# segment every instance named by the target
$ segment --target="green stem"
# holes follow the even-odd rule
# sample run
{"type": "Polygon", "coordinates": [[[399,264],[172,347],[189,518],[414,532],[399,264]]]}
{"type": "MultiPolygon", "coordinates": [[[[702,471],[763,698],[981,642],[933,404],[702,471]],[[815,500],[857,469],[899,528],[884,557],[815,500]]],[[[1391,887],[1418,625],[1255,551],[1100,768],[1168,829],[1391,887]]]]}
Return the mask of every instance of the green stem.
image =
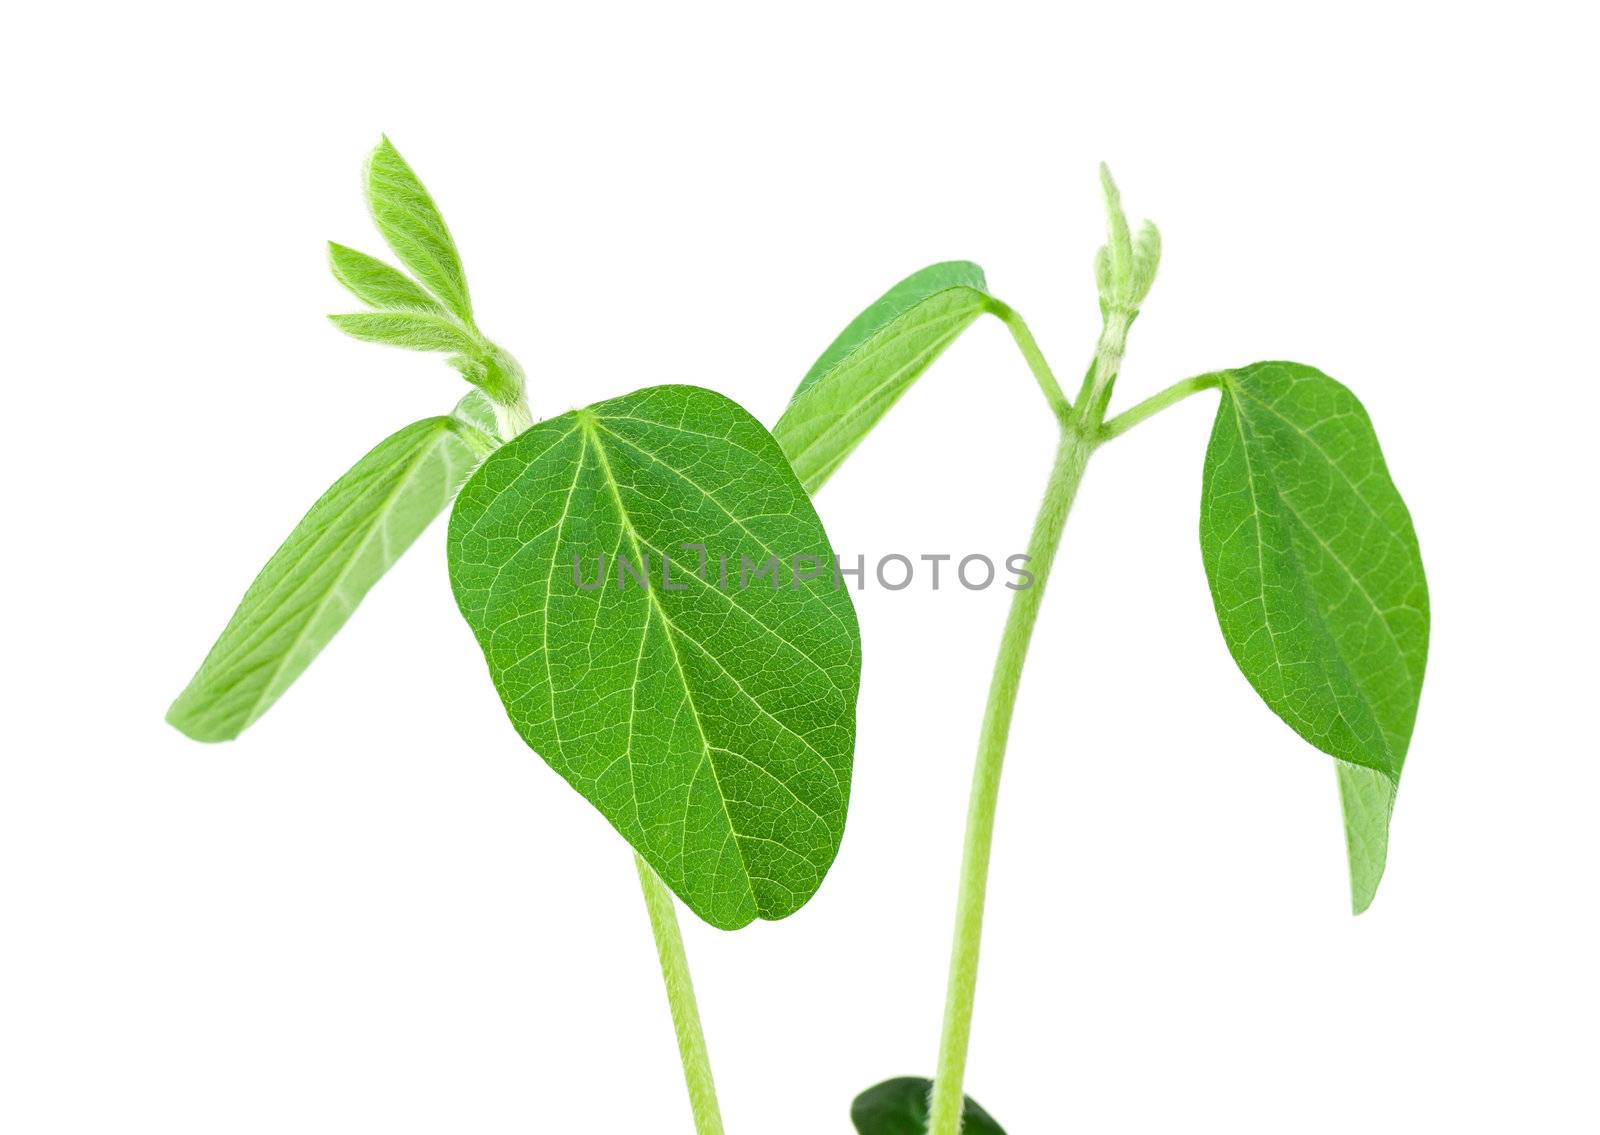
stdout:
{"type": "Polygon", "coordinates": [[[1105,422],[1100,432],[1100,439],[1104,441],[1118,436],[1151,416],[1197,392],[1218,387],[1222,381],[1222,374],[1210,373],[1182,380],[1105,422]]]}
{"type": "Polygon", "coordinates": [[[1094,427],[1078,421],[1064,427],[1050,477],[1028,547],[1033,585],[1014,594],[993,673],[979,743],[970,797],[945,1011],[938,1064],[930,1106],[929,1135],[958,1135],[963,1107],[963,1085],[975,995],[986,888],[999,787],[1006,745],[1026,654],[1063,529],[1087,463],[1098,442],[1094,427]]]}
{"type": "Polygon", "coordinates": [[[723,1129],[712,1073],[672,894],[652,868],[636,853],[635,858],[660,962],[696,1128],[698,1135],[722,1135],[723,1129]]]}
{"type": "Polygon", "coordinates": [[[990,299],[990,309],[1007,327],[1056,416],[1059,421],[1065,421],[1071,412],[1071,405],[1039,348],[1028,326],[1019,313],[999,300],[990,299]]]}
{"type": "Polygon", "coordinates": [[[1103,417],[1123,359],[1128,331],[1137,311],[1114,307],[1107,309],[1095,356],[1087,372],[1076,404],[1079,417],[1096,431],[1103,417]]]}
{"type": "Polygon", "coordinates": [[[524,395],[519,395],[515,401],[509,404],[504,404],[491,400],[502,441],[510,441],[532,426],[534,419],[524,395]]]}

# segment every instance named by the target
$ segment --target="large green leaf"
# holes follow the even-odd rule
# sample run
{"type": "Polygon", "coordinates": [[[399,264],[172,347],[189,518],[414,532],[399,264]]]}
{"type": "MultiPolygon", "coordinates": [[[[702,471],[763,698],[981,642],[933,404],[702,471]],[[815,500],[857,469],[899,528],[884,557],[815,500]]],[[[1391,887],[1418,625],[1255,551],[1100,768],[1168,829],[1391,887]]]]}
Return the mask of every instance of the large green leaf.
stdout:
{"type": "Polygon", "coordinates": [[[203,741],[231,740],[265,712],[297,678],[349,617],[364,595],[448,503],[466,477],[495,443],[490,438],[455,418],[439,417],[416,422],[387,438],[355,464],[314,505],[260,572],[191,682],[171,706],[166,720],[191,737],[203,741]]]}
{"type": "Polygon", "coordinates": [[[470,326],[474,322],[465,274],[454,240],[430,194],[386,136],[369,157],[366,178],[367,201],[373,220],[397,257],[451,312],[470,326]]]}
{"type": "Polygon", "coordinates": [[[837,586],[832,552],[817,514],[770,434],[737,405],[712,392],[680,385],[647,389],[537,424],[500,449],[464,487],[451,517],[449,567],[458,604],[481,645],[509,716],[527,743],[604,815],[697,915],[723,929],[793,913],[816,891],[838,850],[848,802],[860,660],[859,636],[848,589],[837,586]],[[772,582],[741,573],[774,557],[783,563],[772,582]],[[648,588],[621,567],[617,556],[644,570],[648,588]],[[585,591],[597,579],[600,554],[608,563],[604,585],[585,591]],[[827,565],[818,579],[803,581],[813,563],[827,565]]]}
{"type": "Polygon", "coordinates": [[[981,268],[969,262],[957,261],[931,265],[897,284],[852,321],[808,371],[773,431],[807,491],[816,491],[897,400],[955,338],[992,305],[981,268]]]}
{"type": "MultiPolygon", "coordinates": [[[[933,1083],[928,1079],[916,1077],[898,1077],[878,1084],[857,1096],[851,1107],[851,1119],[859,1135],[926,1135],[929,1115],[929,1099],[933,1083]]],[[[964,1102],[961,1129],[964,1135],[1006,1135],[999,1124],[980,1106],[967,1096],[964,1102]]]]}
{"type": "Polygon", "coordinates": [[[1367,414],[1349,389],[1309,366],[1272,361],[1222,373],[1222,396],[1205,460],[1200,529],[1204,564],[1224,638],[1237,664],[1270,708],[1314,746],[1338,759],[1355,910],[1369,906],[1385,866],[1390,815],[1415,720],[1424,673],[1429,631],[1429,601],[1419,547],[1406,506],[1392,483],[1367,414]]]}

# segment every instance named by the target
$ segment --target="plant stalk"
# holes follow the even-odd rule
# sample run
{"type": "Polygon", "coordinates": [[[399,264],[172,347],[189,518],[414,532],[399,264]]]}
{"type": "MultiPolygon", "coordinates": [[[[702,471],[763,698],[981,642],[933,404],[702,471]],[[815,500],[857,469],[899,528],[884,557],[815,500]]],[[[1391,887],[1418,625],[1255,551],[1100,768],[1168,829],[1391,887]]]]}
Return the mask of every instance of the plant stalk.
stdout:
{"type": "Polygon", "coordinates": [[[514,402],[507,404],[491,401],[500,435],[503,441],[510,441],[532,426],[534,420],[525,396],[520,396],[514,402]]]}
{"type": "Polygon", "coordinates": [[[1130,409],[1105,422],[1100,432],[1100,440],[1105,441],[1120,435],[1146,419],[1195,393],[1220,386],[1223,378],[1220,373],[1209,373],[1180,381],[1137,404],[1130,409]]]}
{"type": "Polygon", "coordinates": [[[1007,327],[1058,420],[1064,421],[1071,410],[1071,406],[1044,356],[1038,347],[1030,329],[1019,313],[999,300],[990,299],[990,309],[1007,327]]]}
{"type": "Polygon", "coordinates": [[[723,1135],[723,1127],[710,1064],[672,894],[652,868],[636,852],[635,860],[660,962],[696,1129],[698,1135],[723,1135]]]}
{"type": "Polygon", "coordinates": [[[1069,512],[1088,461],[1097,443],[1098,422],[1075,418],[1064,425],[1042,504],[1028,546],[1033,585],[1014,594],[993,673],[981,731],[970,796],[940,1051],[930,1106],[929,1135],[959,1135],[964,1099],[963,1087],[975,996],[987,880],[1002,767],[1022,671],[1047,582],[1069,512]]]}

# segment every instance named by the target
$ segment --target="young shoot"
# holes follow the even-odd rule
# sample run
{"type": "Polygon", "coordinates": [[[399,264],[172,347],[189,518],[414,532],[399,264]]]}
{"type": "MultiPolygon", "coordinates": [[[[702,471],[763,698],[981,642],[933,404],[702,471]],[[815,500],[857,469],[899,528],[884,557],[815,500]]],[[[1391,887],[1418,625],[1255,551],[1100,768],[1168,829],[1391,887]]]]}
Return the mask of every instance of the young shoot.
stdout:
{"type": "Polygon", "coordinates": [[[851,781],[861,644],[849,592],[826,574],[791,570],[769,588],[728,589],[715,583],[684,549],[714,547],[719,557],[765,564],[779,548],[785,564],[835,564],[832,548],[806,493],[772,435],[736,403],[701,387],[656,384],[534,422],[522,368],[478,328],[457,246],[429,193],[386,138],[369,159],[365,188],[373,221],[406,272],[341,244],[329,245],[334,276],[372,310],[329,317],[344,332],[372,342],[438,353],[474,387],[450,413],[411,424],[377,445],[318,500],[259,574],[167,720],[196,740],[236,738],[297,679],[387,569],[452,501],[447,550],[452,588],[517,732],[631,844],[660,960],[697,1132],[720,1135],[723,1126],[672,895],[713,926],[730,929],[791,914],[815,894],[840,847],[851,781]],[[601,556],[632,567],[639,587],[585,589],[573,566],[601,556]]]}
{"type": "Polygon", "coordinates": [[[1313,367],[1287,362],[1258,363],[1181,380],[1117,416],[1107,417],[1130,332],[1155,279],[1161,256],[1160,232],[1149,222],[1132,232],[1110,173],[1101,166],[1108,238],[1093,262],[1102,326],[1083,384],[1069,403],[1020,314],[990,294],[983,272],[967,261],[935,264],[900,282],[853,321],[805,376],[774,432],[806,488],[814,493],[948,345],[984,313],[999,317],[1010,330],[1059,428],[1055,456],[1028,546],[1034,586],[1014,593],[993,670],[973,768],[942,1031],[934,1080],[900,1077],[863,1092],[851,1113],[861,1135],[927,1130],[933,1135],[1000,1130],[963,1092],[996,807],[1010,726],[1028,649],[1069,512],[1091,457],[1100,446],[1191,394],[1214,389],[1221,395],[1201,475],[1200,548],[1224,642],[1241,671],[1269,708],[1315,747],[1335,758],[1355,911],[1369,906],[1386,865],[1389,820],[1418,705],[1428,642],[1428,595],[1417,541],[1406,507],[1390,479],[1368,416],[1351,391],[1313,367]]]}

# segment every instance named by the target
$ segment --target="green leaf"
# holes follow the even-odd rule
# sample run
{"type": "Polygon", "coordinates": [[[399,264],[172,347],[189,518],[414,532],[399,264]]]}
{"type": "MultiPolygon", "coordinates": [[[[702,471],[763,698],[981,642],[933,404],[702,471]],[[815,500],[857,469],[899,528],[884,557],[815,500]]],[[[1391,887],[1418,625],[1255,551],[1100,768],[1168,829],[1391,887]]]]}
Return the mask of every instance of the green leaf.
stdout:
{"type": "Polygon", "coordinates": [[[444,507],[493,443],[476,430],[451,418],[439,417],[416,422],[384,440],[341,477],[314,505],[258,575],[193,679],[168,711],[167,720],[190,737],[202,741],[231,740],[264,713],[294,681],[345,622],[366,593],[444,507]]]}
{"type": "Polygon", "coordinates": [[[1367,414],[1349,389],[1309,366],[1270,361],[1222,373],[1222,396],[1205,460],[1200,529],[1204,564],[1224,638],[1237,664],[1268,706],[1306,740],[1337,759],[1356,912],[1369,906],[1384,870],[1390,814],[1416,717],[1428,646],[1429,602],[1419,547],[1408,511],[1389,475],[1367,414]]]}
{"type": "Polygon", "coordinates": [[[415,282],[393,267],[369,255],[333,242],[328,242],[330,267],[337,280],[359,299],[377,309],[388,311],[412,311],[429,313],[442,317],[448,315],[437,301],[415,282]]]}
{"type": "Polygon", "coordinates": [[[482,389],[489,384],[489,366],[480,358],[463,355],[453,355],[447,358],[446,362],[460,373],[469,383],[482,389]]]}
{"type": "Polygon", "coordinates": [[[452,313],[472,327],[473,317],[465,273],[453,239],[431,196],[386,136],[370,155],[366,173],[367,201],[373,220],[397,257],[452,313]]]}
{"type": "Polygon", "coordinates": [[[927,267],[897,284],[852,321],[809,370],[773,431],[807,491],[815,491],[945,348],[992,304],[981,268],[969,262],[953,261],[927,267]]]}
{"type": "Polygon", "coordinates": [[[480,342],[448,316],[413,312],[376,312],[329,315],[329,320],[342,331],[358,339],[392,345],[420,351],[439,351],[471,353],[485,349],[480,342]]]}
{"type": "Polygon", "coordinates": [[[793,913],[816,891],[838,850],[848,803],[860,661],[859,635],[848,590],[836,585],[833,554],[817,514],[770,434],[743,409],[720,395],[694,387],[662,385],[535,424],[490,457],[462,491],[452,514],[448,547],[452,584],[463,615],[475,633],[512,722],[529,745],[598,809],[699,917],[725,930],[793,913]],[[798,556],[831,569],[806,583],[793,571],[798,556]],[[773,582],[752,573],[774,556],[782,563],[773,582]],[[644,572],[648,589],[616,561],[619,555],[644,572]],[[603,587],[583,590],[597,581],[599,554],[608,560],[603,587]]]}
{"type": "MultiPolygon", "coordinates": [[[[851,1119],[859,1135],[926,1135],[929,1115],[929,1099],[933,1085],[929,1079],[914,1077],[898,1077],[878,1084],[857,1096],[851,1107],[851,1119]]],[[[1000,1125],[981,1107],[969,1097],[965,1097],[961,1128],[964,1135],[1006,1135],[1000,1125]]]]}

